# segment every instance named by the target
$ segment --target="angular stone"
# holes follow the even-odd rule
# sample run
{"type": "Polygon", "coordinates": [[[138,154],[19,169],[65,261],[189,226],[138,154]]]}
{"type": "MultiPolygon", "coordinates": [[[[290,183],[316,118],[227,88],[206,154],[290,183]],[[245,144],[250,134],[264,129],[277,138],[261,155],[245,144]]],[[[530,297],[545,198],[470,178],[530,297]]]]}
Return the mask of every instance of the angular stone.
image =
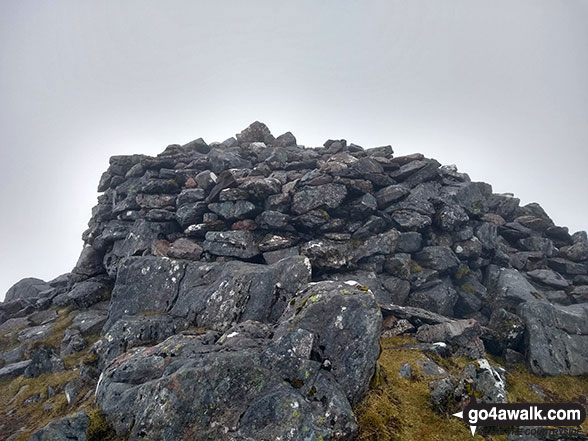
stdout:
{"type": "Polygon", "coordinates": [[[484,344],[480,338],[481,333],[481,329],[478,323],[472,319],[460,320],[453,322],[448,322],[435,325],[424,325],[418,328],[416,335],[417,341],[429,343],[444,342],[450,346],[454,356],[464,356],[473,359],[482,358],[485,354],[484,344]]]}
{"type": "Polygon", "coordinates": [[[526,355],[529,368],[537,375],[588,375],[588,323],[585,319],[588,315],[588,303],[566,306],[554,305],[541,301],[529,301],[520,305],[517,311],[526,324],[525,339],[526,355]]]}
{"type": "Polygon", "coordinates": [[[408,305],[415,307],[424,309],[449,317],[453,316],[453,310],[458,298],[458,296],[450,281],[444,280],[443,282],[431,287],[412,292],[409,297],[408,301],[408,305]]]}
{"type": "Polygon", "coordinates": [[[452,270],[458,267],[461,262],[450,248],[445,246],[431,246],[423,248],[420,252],[415,254],[415,259],[421,266],[443,272],[452,270]]]}
{"type": "Polygon", "coordinates": [[[6,293],[4,298],[4,302],[8,302],[13,300],[22,299],[36,298],[40,297],[40,293],[52,288],[47,283],[40,279],[34,278],[26,278],[21,280],[11,287],[6,293]]]}
{"type": "Polygon", "coordinates": [[[14,362],[16,363],[9,364],[0,368],[0,380],[2,380],[19,376],[23,374],[30,364],[32,360],[23,360],[25,361],[14,362]]]}
{"type": "Polygon", "coordinates": [[[30,364],[27,367],[24,373],[24,378],[33,378],[46,373],[52,373],[65,370],[64,363],[52,348],[48,347],[41,347],[34,354],[30,364]]]}
{"type": "Polygon", "coordinates": [[[320,270],[338,270],[349,266],[353,260],[352,247],[349,242],[340,242],[328,240],[313,240],[302,245],[300,249],[301,254],[308,257],[313,267],[320,270]]]}
{"type": "Polygon", "coordinates": [[[332,373],[342,387],[351,403],[356,404],[362,399],[368,388],[368,378],[372,378],[379,353],[379,339],[382,317],[372,293],[364,290],[355,282],[320,282],[310,285],[296,296],[296,302],[288,307],[280,321],[279,327],[276,332],[278,336],[286,332],[288,328],[299,328],[307,330],[319,336],[320,357],[324,366],[327,359],[332,373]]]}
{"type": "Polygon", "coordinates": [[[235,231],[213,232],[206,232],[205,240],[203,244],[203,249],[217,256],[231,256],[245,259],[249,259],[259,254],[260,252],[254,241],[254,237],[252,233],[248,231],[235,231]]]}
{"type": "Polygon", "coordinates": [[[488,288],[489,296],[494,309],[503,308],[513,312],[519,304],[523,302],[532,301],[538,299],[538,292],[519,271],[515,269],[491,267],[488,270],[487,281],[486,285],[488,288]]]}
{"type": "Polygon", "coordinates": [[[28,441],[87,441],[86,433],[91,420],[90,419],[84,410],[77,413],[51,422],[42,429],[34,433],[28,441]]]}
{"type": "Polygon", "coordinates": [[[324,207],[332,209],[339,207],[347,195],[347,190],[345,186],[340,184],[326,184],[312,187],[306,187],[296,192],[293,199],[292,211],[297,214],[302,214],[317,208],[324,207]]]}
{"type": "Polygon", "coordinates": [[[530,277],[535,281],[554,288],[559,289],[565,289],[570,285],[568,281],[559,274],[551,270],[543,269],[538,269],[536,270],[530,271],[526,274],[530,277]]]}
{"type": "Polygon", "coordinates": [[[375,193],[375,195],[379,209],[384,209],[408,195],[411,191],[402,185],[392,185],[382,189],[375,193]]]}

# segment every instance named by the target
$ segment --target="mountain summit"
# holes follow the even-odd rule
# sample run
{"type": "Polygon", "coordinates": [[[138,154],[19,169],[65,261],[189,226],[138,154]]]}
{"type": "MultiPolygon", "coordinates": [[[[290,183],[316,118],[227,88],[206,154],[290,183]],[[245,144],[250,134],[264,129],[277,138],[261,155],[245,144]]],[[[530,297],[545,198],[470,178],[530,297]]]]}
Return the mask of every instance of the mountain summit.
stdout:
{"type": "MultiPolygon", "coordinates": [[[[391,145],[367,149],[342,140],[328,140],[322,147],[306,148],[289,132],[275,138],[265,124],[257,122],[222,143],[207,143],[200,138],[185,145],[170,145],[159,156],[114,156],[100,180],[98,201],[83,237],[84,247],[74,270],[51,281],[27,278],[12,286],[0,308],[0,379],[4,393],[0,403],[0,432],[6,439],[57,440],[314,440],[395,439],[420,440],[402,410],[449,425],[443,417],[464,408],[472,389],[483,402],[500,402],[528,397],[511,388],[516,378],[537,378],[537,400],[575,398],[571,391],[546,387],[549,376],[564,377],[586,404],[588,365],[588,239],[585,232],[572,233],[555,224],[538,204],[521,205],[515,197],[493,193],[490,184],[471,181],[468,175],[420,154],[395,157],[391,145]],[[427,394],[420,408],[409,407],[418,394],[427,394]]],[[[446,439],[472,439],[465,424],[462,437],[446,439]]]]}

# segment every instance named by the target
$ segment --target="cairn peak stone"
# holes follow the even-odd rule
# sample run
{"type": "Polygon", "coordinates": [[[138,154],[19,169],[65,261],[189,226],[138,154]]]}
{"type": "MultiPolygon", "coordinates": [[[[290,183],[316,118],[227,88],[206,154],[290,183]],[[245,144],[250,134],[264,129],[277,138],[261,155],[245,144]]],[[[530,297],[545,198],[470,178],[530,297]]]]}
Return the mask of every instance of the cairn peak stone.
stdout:
{"type": "Polygon", "coordinates": [[[255,121],[245,129],[235,136],[239,143],[247,143],[262,142],[266,144],[270,144],[274,142],[275,138],[271,133],[269,129],[263,122],[255,121]]]}

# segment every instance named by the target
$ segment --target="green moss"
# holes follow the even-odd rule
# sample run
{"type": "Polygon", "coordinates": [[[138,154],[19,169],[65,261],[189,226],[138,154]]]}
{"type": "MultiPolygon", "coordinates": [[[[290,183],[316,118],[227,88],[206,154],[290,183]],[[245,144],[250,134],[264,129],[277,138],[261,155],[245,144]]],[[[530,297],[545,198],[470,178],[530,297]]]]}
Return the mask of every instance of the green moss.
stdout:
{"type": "Polygon", "coordinates": [[[462,279],[464,277],[469,274],[469,268],[465,265],[460,265],[460,266],[455,276],[458,280],[462,279]]]}
{"type": "Polygon", "coordinates": [[[462,284],[460,288],[463,292],[465,292],[473,294],[477,291],[475,289],[472,285],[468,284],[462,284]]]}
{"type": "Polygon", "coordinates": [[[115,435],[114,431],[106,419],[105,416],[100,409],[92,405],[85,409],[89,419],[89,424],[86,435],[88,441],[100,441],[113,440],[115,439],[115,435]]]}
{"type": "Polygon", "coordinates": [[[414,274],[415,273],[419,273],[423,271],[423,269],[416,261],[412,260],[411,259],[410,266],[410,272],[414,274]]]}

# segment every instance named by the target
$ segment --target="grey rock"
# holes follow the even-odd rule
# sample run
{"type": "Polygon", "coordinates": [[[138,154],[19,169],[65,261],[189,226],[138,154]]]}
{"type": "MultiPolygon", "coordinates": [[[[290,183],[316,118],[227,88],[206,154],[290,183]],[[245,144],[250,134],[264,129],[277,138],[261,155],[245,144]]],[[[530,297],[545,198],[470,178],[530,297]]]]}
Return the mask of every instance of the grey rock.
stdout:
{"type": "Polygon", "coordinates": [[[455,356],[464,356],[473,359],[482,358],[485,354],[484,344],[480,338],[481,333],[481,329],[478,323],[472,319],[467,320],[461,320],[433,325],[424,325],[418,328],[416,335],[417,341],[428,343],[444,342],[450,346],[452,351],[455,356]]]}
{"type": "Polygon", "coordinates": [[[81,411],[77,413],[51,422],[42,429],[34,433],[28,441],[87,441],[86,432],[91,421],[85,411],[81,411]]]}
{"type": "Polygon", "coordinates": [[[525,325],[522,319],[518,316],[503,309],[494,310],[488,324],[483,333],[482,338],[488,351],[493,354],[501,356],[508,349],[519,351],[523,350],[523,340],[525,329],[525,325]]]}
{"type": "Polygon", "coordinates": [[[213,171],[205,170],[196,175],[194,179],[199,188],[205,191],[211,190],[217,183],[218,177],[213,171]]]}
{"type": "Polygon", "coordinates": [[[34,354],[30,364],[27,367],[24,373],[24,378],[33,378],[45,373],[52,373],[64,370],[65,367],[63,362],[56,353],[53,348],[47,347],[40,347],[34,354]]]}
{"type": "Polygon", "coordinates": [[[574,275],[584,275],[588,274],[588,267],[587,265],[574,262],[561,258],[552,258],[548,260],[548,266],[555,271],[563,274],[574,275]]]}
{"type": "Polygon", "coordinates": [[[390,230],[386,232],[369,238],[363,242],[363,244],[356,249],[354,253],[354,260],[359,260],[376,254],[389,255],[394,253],[400,236],[399,232],[395,230],[390,230]]]}
{"type": "Polygon", "coordinates": [[[13,363],[9,364],[0,368],[0,381],[8,378],[16,377],[23,374],[31,363],[31,360],[24,360],[13,363]]]}
{"type": "Polygon", "coordinates": [[[257,211],[257,207],[251,202],[243,200],[238,200],[236,201],[231,201],[212,203],[208,205],[208,209],[215,213],[220,217],[228,221],[233,221],[250,217],[254,215],[257,211]]]}
{"type": "Polygon", "coordinates": [[[346,282],[319,282],[310,285],[297,294],[295,304],[290,304],[281,319],[276,334],[285,334],[287,329],[292,328],[304,329],[320,336],[321,356],[323,363],[328,359],[332,373],[342,387],[351,403],[356,404],[361,400],[367,390],[369,381],[373,375],[376,361],[379,355],[379,338],[382,320],[382,316],[372,293],[364,290],[357,282],[350,281],[346,282]]]}
{"type": "Polygon", "coordinates": [[[289,247],[291,248],[286,248],[272,251],[268,251],[263,253],[263,257],[266,263],[266,264],[270,265],[279,261],[285,258],[291,257],[299,255],[299,251],[297,247],[289,247]]]}
{"type": "Polygon", "coordinates": [[[537,291],[520,272],[515,269],[491,267],[488,268],[487,281],[486,285],[488,289],[492,305],[495,309],[502,308],[506,309],[510,311],[514,311],[518,305],[523,302],[536,300],[539,297],[537,291]]]}
{"type": "Polygon", "coordinates": [[[500,374],[498,368],[492,367],[486,359],[482,358],[473,363],[468,365],[464,370],[460,378],[460,383],[458,387],[458,394],[465,396],[469,395],[468,389],[473,390],[474,394],[484,403],[507,403],[506,386],[506,381],[500,374]],[[471,385],[468,388],[467,384],[471,385]]]}
{"type": "Polygon", "coordinates": [[[256,218],[256,222],[260,228],[271,230],[291,230],[290,221],[290,217],[287,215],[277,211],[268,210],[263,212],[256,218]]]}
{"type": "Polygon", "coordinates": [[[400,235],[396,248],[397,252],[404,253],[412,253],[416,252],[420,250],[422,246],[422,237],[420,233],[416,232],[405,232],[400,235]]]}
{"type": "Polygon", "coordinates": [[[391,217],[401,229],[413,231],[415,230],[419,231],[424,229],[428,227],[433,223],[430,217],[411,210],[398,210],[391,213],[391,217]]]}
{"type": "Polygon", "coordinates": [[[301,254],[308,257],[313,267],[319,270],[337,270],[348,267],[351,263],[353,259],[352,250],[352,245],[348,242],[339,242],[328,240],[313,240],[302,245],[300,249],[301,254]]]}
{"type": "MultiPolygon", "coordinates": [[[[83,337],[99,333],[101,330],[107,319],[107,310],[100,310],[90,309],[92,310],[82,311],[76,314],[72,322],[71,328],[79,330],[83,337]]],[[[109,308],[107,304],[105,308],[109,308]]]]}
{"type": "Polygon", "coordinates": [[[409,306],[425,309],[438,314],[450,317],[453,316],[453,310],[458,298],[458,296],[450,281],[448,280],[443,280],[442,282],[431,287],[421,289],[410,294],[407,302],[409,306]]]}
{"type": "Polygon", "coordinates": [[[412,377],[412,371],[411,367],[409,363],[403,363],[403,364],[398,372],[398,374],[402,377],[406,379],[411,379],[412,377]]]}
{"type": "Polygon", "coordinates": [[[60,346],[60,356],[63,357],[80,351],[85,348],[87,343],[81,334],[80,331],[74,328],[67,328],[60,346]]]}
{"type": "Polygon", "coordinates": [[[185,205],[192,204],[204,200],[206,196],[205,190],[201,188],[195,188],[191,189],[183,189],[177,197],[176,204],[177,207],[181,207],[185,205]]]}
{"type": "Polygon", "coordinates": [[[203,249],[215,255],[222,256],[230,256],[247,259],[254,257],[260,253],[260,252],[254,241],[254,237],[250,231],[226,231],[224,232],[207,232],[205,241],[203,244],[203,249]]]}
{"type": "Polygon", "coordinates": [[[324,185],[306,187],[296,192],[293,199],[292,207],[292,211],[297,214],[302,214],[318,208],[325,207],[329,209],[333,209],[339,207],[347,195],[347,190],[345,186],[340,184],[326,184],[324,185]]]}
{"type": "Polygon", "coordinates": [[[536,270],[530,271],[526,274],[530,277],[535,281],[548,286],[558,289],[564,289],[569,286],[569,282],[558,273],[551,270],[543,269],[538,269],[536,270]]]}
{"type": "Polygon", "coordinates": [[[56,296],[53,300],[54,305],[65,306],[73,305],[78,309],[86,309],[95,304],[105,300],[112,290],[110,284],[103,281],[90,279],[86,281],[75,284],[71,291],[56,296]]]}
{"type": "Polygon", "coordinates": [[[258,121],[257,120],[245,129],[235,136],[239,143],[243,143],[262,142],[268,144],[272,144],[275,140],[269,129],[265,124],[258,121]]]}
{"type": "Polygon", "coordinates": [[[13,300],[22,299],[36,298],[40,297],[40,293],[52,288],[47,283],[40,279],[34,278],[26,278],[21,280],[11,287],[6,293],[4,298],[4,302],[8,302],[13,300]]]}
{"type": "Polygon", "coordinates": [[[404,186],[400,185],[392,185],[382,189],[375,193],[377,204],[379,209],[384,209],[391,205],[391,204],[400,200],[409,194],[410,190],[404,186]]]}
{"type": "Polygon", "coordinates": [[[553,305],[543,301],[529,301],[520,305],[518,312],[526,324],[525,339],[526,355],[529,368],[538,375],[586,375],[588,371],[588,323],[586,319],[588,312],[588,304],[579,304],[567,306],[553,305]]]}
{"type": "Polygon", "coordinates": [[[459,265],[459,260],[451,248],[444,246],[432,246],[424,248],[419,252],[415,254],[415,259],[421,266],[443,272],[457,268],[459,265]]]}
{"type": "Polygon", "coordinates": [[[203,250],[201,246],[197,243],[189,239],[184,238],[180,238],[173,242],[168,251],[167,256],[173,259],[199,260],[202,254],[203,250]]]}
{"type": "Polygon", "coordinates": [[[428,357],[425,357],[424,360],[417,360],[417,364],[421,367],[424,375],[429,376],[443,377],[447,377],[448,375],[447,371],[441,367],[428,357]]]}
{"type": "Polygon", "coordinates": [[[448,377],[437,380],[434,380],[429,383],[429,387],[431,392],[430,399],[434,409],[440,413],[444,413],[450,410],[450,407],[454,401],[454,395],[455,383],[458,381],[453,377],[448,377]]]}
{"type": "Polygon", "coordinates": [[[308,259],[301,256],[284,258],[271,265],[262,265],[239,262],[228,262],[224,264],[210,265],[193,263],[186,268],[186,273],[175,303],[170,311],[172,315],[186,318],[202,328],[224,331],[234,323],[247,320],[254,320],[264,322],[272,322],[276,321],[296,291],[310,280],[311,268],[308,259]]]}
{"type": "Polygon", "coordinates": [[[188,328],[189,323],[186,319],[173,317],[167,314],[157,314],[153,315],[124,316],[113,325],[101,340],[100,340],[92,347],[92,351],[98,355],[100,362],[100,366],[105,366],[121,354],[135,347],[150,345],[160,342],[171,336],[180,332],[188,328]]]}

